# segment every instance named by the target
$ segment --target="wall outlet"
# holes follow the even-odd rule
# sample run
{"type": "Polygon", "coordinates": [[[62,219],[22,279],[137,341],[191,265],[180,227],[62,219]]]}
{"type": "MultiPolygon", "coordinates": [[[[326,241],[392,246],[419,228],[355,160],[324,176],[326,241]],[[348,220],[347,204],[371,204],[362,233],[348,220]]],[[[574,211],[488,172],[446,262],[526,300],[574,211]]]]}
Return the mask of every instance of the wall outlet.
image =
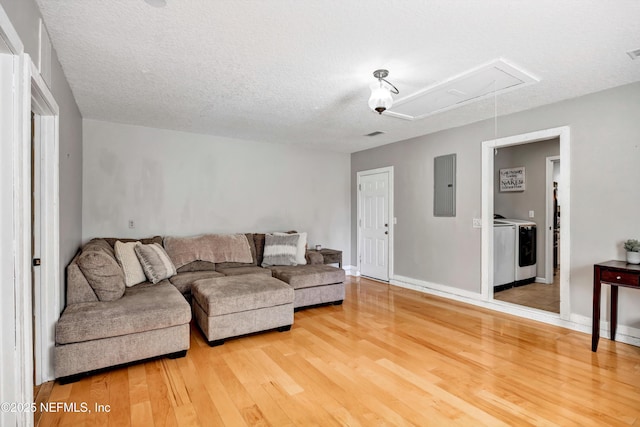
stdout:
{"type": "Polygon", "coordinates": [[[481,228],[482,226],[482,222],[481,218],[473,218],[472,222],[473,228],[481,228]]]}
{"type": "Polygon", "coordinates": [[[134,229],[135,228],[135,224],[133,220],[129,220],[128,222],[128,226],[130,229],[134,229]]]}
{"type": "Polygon", "coordinates": [[[529,218],[534,218],[534,212],[535,211],[531,210],[529,212],[529,218]]]}

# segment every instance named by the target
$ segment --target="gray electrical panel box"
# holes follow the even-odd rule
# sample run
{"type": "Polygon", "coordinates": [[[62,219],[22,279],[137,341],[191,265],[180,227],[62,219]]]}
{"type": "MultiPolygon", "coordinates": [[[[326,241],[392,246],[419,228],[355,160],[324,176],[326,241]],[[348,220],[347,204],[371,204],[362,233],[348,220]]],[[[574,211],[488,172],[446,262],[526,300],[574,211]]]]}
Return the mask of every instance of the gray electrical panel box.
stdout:
{"type": "Polygon", "coordinates": [[[439,217],[456,217],[456,154],[448,154],[450,155],[439,156],[434,158],[434,216],[439,217]]]}

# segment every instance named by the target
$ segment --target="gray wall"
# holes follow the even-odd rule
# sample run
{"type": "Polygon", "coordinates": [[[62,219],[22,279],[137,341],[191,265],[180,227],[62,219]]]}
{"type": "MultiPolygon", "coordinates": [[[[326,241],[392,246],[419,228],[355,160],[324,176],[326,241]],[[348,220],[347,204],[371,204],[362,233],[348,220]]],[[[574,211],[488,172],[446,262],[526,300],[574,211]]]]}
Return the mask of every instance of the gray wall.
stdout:
{"type": "Polygon", "coordinates": [[[308,243],[344,250],[344,265],[349,265],[350,251],[350,154],[313,150],[287,145],[235,140],[227,138],[89,120],[84,121],[84,183],[83,240],[98,236],[139,237],[154,235],[193,235],[210,232],[253,232],[297,230],[308,232],[308,243]],[[128,228],[128,220],[135,221],[135,229],[128,228]]]}
{"type": "MultiPolygon", "coordinates": [[[[481,203],[481,141],[496,138],[492,119],[352,154],[352,256],[355,260],[356,244],[356,172],[389,165],[395,166],[395,213],[398,219],[395,238],[395,274],[477,292],[481,289],[480,264],[481,243],[480,230],[472,228],[472,217],[480,217],[481,203]],[[454,152],[458,154],[457,216],[453,218],[434,218],[432,214],[433,156],[454,152]]],[[[609,259],[625,259],[621,243],[627,238],[640,237],[640,200],[637,184],[640,180],[640,82],[498,118],[498,138],[567,125],[571,128],[571,215],[570,304],[572,314],[591,318],[592,264],[609,259]]],[[[640,327],[640,295],[636,290],[621,289],[619,320],[623,325],[640,327]]],[[[567,170],[563,166],[563,180],[567,170]]]]}
{"type": "Polygon", "coordinates": [[[546,222],[546,157],[559,155],[559,138],[556,139],[502,148],[498,152],[494,159],[494,212],[502,215],[507,218],[529,220],[537,223],[537,276],[544,278],[545,274],[546,238],[545,228],[546,222]],[[505,168],[520,167],[525,166],[525,190],[517,192],[499,192],[499,170],[505,168]],[[528,215],[530,210],[534,211],[535,217],[530,219],[528,215]]]}
{"type": "MultiPolygon", "coordinates": [[[[59,119],[59,175],[60,255],[61,273],[60,308],[64,306],[65,293],[64,288],[65,281],[64,274],[66,266],[78,249],[81,242],[82,232],[81,228],[82,220],[82,117],[57,57],[54,46],[52,50],[51,77],[51,91],[59,107],[60,112],[59,119]]],[[[38,56],[38,41],[40,12],[34,0],[0,0],[1,4],[12,23],[32,60],[36,64],[38,56]]]]}

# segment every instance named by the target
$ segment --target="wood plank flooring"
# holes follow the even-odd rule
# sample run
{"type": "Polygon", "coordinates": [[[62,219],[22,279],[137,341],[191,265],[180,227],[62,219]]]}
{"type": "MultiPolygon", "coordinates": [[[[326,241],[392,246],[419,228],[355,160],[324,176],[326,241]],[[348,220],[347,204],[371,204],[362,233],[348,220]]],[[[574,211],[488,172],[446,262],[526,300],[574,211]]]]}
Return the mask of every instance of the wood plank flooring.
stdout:
{"type": "Polygon", "coordinates": [[[602,339],[597,354],[590,351],[590,335],[519,318],[364,279],[348,277],[346,299],[342,306],[326,306],[297,312],[291,332],[271,332],[227,341],[223,346],[209,348],[198,329],[192,326],[191,347],[185,359],[163,359],[114,370],[62,386],[54,384],[48,402],[87,403],[92,413],[57,412],[39,414],[39,426],[231,426],[254,425],[290,426],[449,425],[476,426],[549,425],[572,426],[640,425],[640,348],[602,339]],[[95,404],[109,405],[110,412],[95,412],[95,404]]]}
{"type": "Polygon", "coordinates": [[[534,283],[508,289],[494,293],[494,299],[556,313],[560,313],[560,272],[559,268],[555,270],[552,284],[534,283]]]}

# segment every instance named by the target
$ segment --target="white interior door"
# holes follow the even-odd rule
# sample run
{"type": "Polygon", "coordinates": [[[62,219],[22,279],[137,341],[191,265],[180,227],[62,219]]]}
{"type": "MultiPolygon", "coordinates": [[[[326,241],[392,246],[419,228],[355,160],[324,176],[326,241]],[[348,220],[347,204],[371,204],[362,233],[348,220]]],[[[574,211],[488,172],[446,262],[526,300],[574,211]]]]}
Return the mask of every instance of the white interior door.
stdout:
{"type": "Polygon", "coordinates": [[[359,184],[360,198],[360,215],[359,219],[360,237],[359,247],[360,261],[360,274],[366,276],[385,281],[389,281],[389,236],[390,230],[389,215],[390,181],[389,172],[380,172],[380,173],[361,175],[359,184]]]}

